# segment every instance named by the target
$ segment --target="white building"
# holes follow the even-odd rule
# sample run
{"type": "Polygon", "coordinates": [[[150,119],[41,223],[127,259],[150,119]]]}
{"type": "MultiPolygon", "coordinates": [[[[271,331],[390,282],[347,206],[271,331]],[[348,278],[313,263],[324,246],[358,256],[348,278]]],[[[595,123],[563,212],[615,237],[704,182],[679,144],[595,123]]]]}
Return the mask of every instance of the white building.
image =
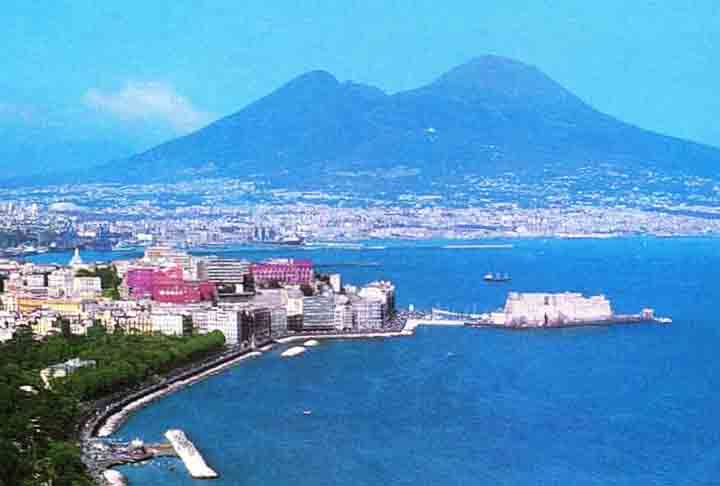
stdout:
{"type": "Polygon", "coordinates": [[[204,270],[209,281],[218,284],[234,284],[240,288],[237,290],[242,290],[242,286],[245,276],[249,275],[250,271],[250,262],[245,260],[223,259],[215,257],[208,257],[204,264],[204,270]]]}
{"type": "Polygon", "coordinates": [[[217,330],[223,333],[225,337],[225,343],[229,345],[234,345],[238,344],[241,336],[241,311],[234,309],[229,309],[213,308],[207,312],[207,318],[205,326],[206,330],[210,332],[217,330]]]}
{"type": "Polygon", "coordinates": [[[341,294],[337,294],[335,299],[334,320],[334,327],[338,330],[348,330],[353,328],[353,312],[349,297],[341,294]]]}
{"type": "Polygon", "coordinates": [[[288,316],[295,316],[302,315],[304,311],[304,304],[303,296],[302,292],[298,289],[294,288],[284,289],[287,295],[287,299],[286,308],[288,316]]]}
{"type": "Polygon", "coordinates": [[[274,335],[279,335],[284,334],[288,331],[287,312],[285,308],[280,308],[276,307],[274,308],[270,308],[271,318],[271,333],[274,335]]]}
{"type": "Polygon", "coordinates": [[[93,299],[98,297],[102,294],[101,277],[73,277],[73,294],[76,298],[85,299],[93,299]]]}
{"type": "Polygon", "coordinates": [[[384,303],[380,300],[360,297],[352,301],[352,309],[355,328],[359,330],[371,330],[380,329],[383,325],[385,321],[384,316],[384,303]]]}
{"type": "Polygon", "coordinates": [[[62,298],[70,296],[73,292],[73,286],[74,272],[69,269],[58,269],[48,275],[48,296],[52,298],[62,298]]]}
{"type": "MultiPolygon", "coordinates": [[[[355,309],[356,317],[356,325],[361,328],[365,326],[372,328],[382,327],[390,318],[395,311],[395,287],[391,282],[385,281],[376,281],[369,284],[359,290],[357,295],[367,302],[356,304],[363,308],[355,309]],[[376,324],[379,318],[380,325],[376,324]]],[[[354,309],[356,306],[355,301],[353,303],[354,309]]]]}
{"type": "Polygon", "coordinates": [[[96,361],[92,360],[82,360],[78,358],[73,358],[63,363],[52,365],[40,371],[40,375],[46,388],[50,388],[50,380],[65,377],[73,373],[79,369],[87,366],[96,367],[96,361]]]}
{"type": "Polygon", "coordinates": [[[331,288],[325,287],[318,294],[311,296],[307,296],[303,298],[303,329],[316,330],[330,329],[335,327],[335,295],[331,288]]]}
{"type": "Polygon", "coordinates": [[[39,289],[45,287],[45,275],[40,273],[29,274],[25,275],[25,286],[29,289],[39,289]]]}
{"type": "Polygon", "coordinates": [[[11,339],[15,331],[15,325],[16,321],[14,313],[12,313],[5,311],[0,311],[0,343],[11,339]]]}
{"type": "Polygon", "coordinates": [[[334,292],[337,293],[341,292],[342,287],[341,282],[341,275],[337,273],[333,273],[335,274],[330,274],[329,279],[330,284],[334,292]]]}
{"type": "Polygon", "coordinates": [[[184,331],[183,316],[179,314],[165,313],[153,313],[151,316],[152,333],[157,332],[166,335],[182,336],[184,331]]]}

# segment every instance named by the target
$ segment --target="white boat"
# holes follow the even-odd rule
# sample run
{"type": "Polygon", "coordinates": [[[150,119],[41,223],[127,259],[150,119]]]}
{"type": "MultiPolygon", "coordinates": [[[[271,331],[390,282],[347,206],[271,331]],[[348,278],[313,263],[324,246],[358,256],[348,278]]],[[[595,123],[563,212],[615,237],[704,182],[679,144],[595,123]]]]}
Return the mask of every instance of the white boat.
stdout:
{"type": "Polygon", "coordinates": [[[511,280],[509,274],[506,273],[504,274],[488,272],[488,273],[484,275],[483,280],[487,282],[507,282],[511,280]]]}

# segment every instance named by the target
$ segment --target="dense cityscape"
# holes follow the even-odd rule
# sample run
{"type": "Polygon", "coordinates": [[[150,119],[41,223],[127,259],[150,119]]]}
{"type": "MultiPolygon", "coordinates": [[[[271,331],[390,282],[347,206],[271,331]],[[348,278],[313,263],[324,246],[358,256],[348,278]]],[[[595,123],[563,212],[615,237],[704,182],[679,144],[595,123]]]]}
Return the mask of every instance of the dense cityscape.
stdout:
{"type": "Polygon", "coordinates": [[[389,239],[473,239],[495,237],[604,237],[646,235],[669,236],[716,235],[720,233],[720,202],[717,183],[710,179],[679,176],[632,178],[609,171],[602,176],[552,177],[531,184],[511,176],[465,180],[462,184],[417,192],[359,194],[337,190],[295,190],[271,188],[257,181],[228,179],[134,186],[92,184],[38,189],[4,189],[0,213],[0,250],[12,255],[79,247],[104,250],[142,247],[161,242],[182,248],[197,248],[250,243],[325,243],[389,239]],[[579,179],[595,181],[593,190],[579,190],[579,179]]]}
{"type": "Polygon", "coordinates": [[[27,326],[38,339],[62,332],[79,335],[87,334],[89,328],[100,325],[108,332],[176,335],[205,334],[217,330],[223,334],[228,345],[247,347],[293,332],[361,331],[378,330],[390,326],[395,313],[394,286],[389,282],[372,282],[363,287],[343,284],[340,274],[317,274],[310,260],[276,259],[259,262],[195,256],[164,246],[147,247],[144,257],[137,260],[118,260],[108,264],[84,264],[78,250],[67,266],[24,263],[8,260],[0,262],[0,278],[3,284],[0,340],[9,340],[21,326],[27,326]]]}

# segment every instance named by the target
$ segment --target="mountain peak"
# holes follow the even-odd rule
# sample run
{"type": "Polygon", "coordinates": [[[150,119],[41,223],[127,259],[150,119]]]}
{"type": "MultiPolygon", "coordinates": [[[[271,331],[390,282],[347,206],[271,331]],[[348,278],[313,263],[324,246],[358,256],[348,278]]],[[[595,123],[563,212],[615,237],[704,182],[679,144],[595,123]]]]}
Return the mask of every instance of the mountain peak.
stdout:
{"type": "Polygon", "coordinates": [[[432,85],[437,88],[443,88],[462,92],[464,96],[483,97],[501,97],[508,100],[521,100],[525,102],[533,99],[533,104],[540,102],[566,101],[571,94],[550,78],[535,67],[509,58],[492,55],[486,55],[474,58],[467,62],[452,69],[438,78],[432,85]]]}
{"type": "Polygon", "coordinates": [[[336,87],[341,83],[330,73],[324,70],[312,70],[300,75],[296,77],[285,85],[295,87],[300,86],[307,87],[307,86],[314,87],[336,87]]]}

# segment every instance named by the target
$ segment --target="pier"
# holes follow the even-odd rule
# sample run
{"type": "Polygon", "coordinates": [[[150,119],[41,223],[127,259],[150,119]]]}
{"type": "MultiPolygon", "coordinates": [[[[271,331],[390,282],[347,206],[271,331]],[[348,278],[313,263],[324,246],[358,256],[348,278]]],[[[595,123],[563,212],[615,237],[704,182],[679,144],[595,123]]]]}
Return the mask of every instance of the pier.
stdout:
{"type": "Polygon", "coordinates": [[[196,479],[210,479],[217,478],[218,474],[211,468],[207,464],[202,456],[191,441],[187,437],[183,431],[178,429],[172,429],[165,432],[165,436],[170,442],[177,454],[182,460],[191,476],[196,479]]]}
{"type": "Polygon", "coordinates": [[[120,465],[142,462],[158,457],[168,456],[172,457],[177,455],[169,443],[147,444],[137,439],[128,443],[122,442],[111,442],[99,439],[94,439],[85,444],[86,453],[91,456],[97,468],[104,469],[120,465]]]}

